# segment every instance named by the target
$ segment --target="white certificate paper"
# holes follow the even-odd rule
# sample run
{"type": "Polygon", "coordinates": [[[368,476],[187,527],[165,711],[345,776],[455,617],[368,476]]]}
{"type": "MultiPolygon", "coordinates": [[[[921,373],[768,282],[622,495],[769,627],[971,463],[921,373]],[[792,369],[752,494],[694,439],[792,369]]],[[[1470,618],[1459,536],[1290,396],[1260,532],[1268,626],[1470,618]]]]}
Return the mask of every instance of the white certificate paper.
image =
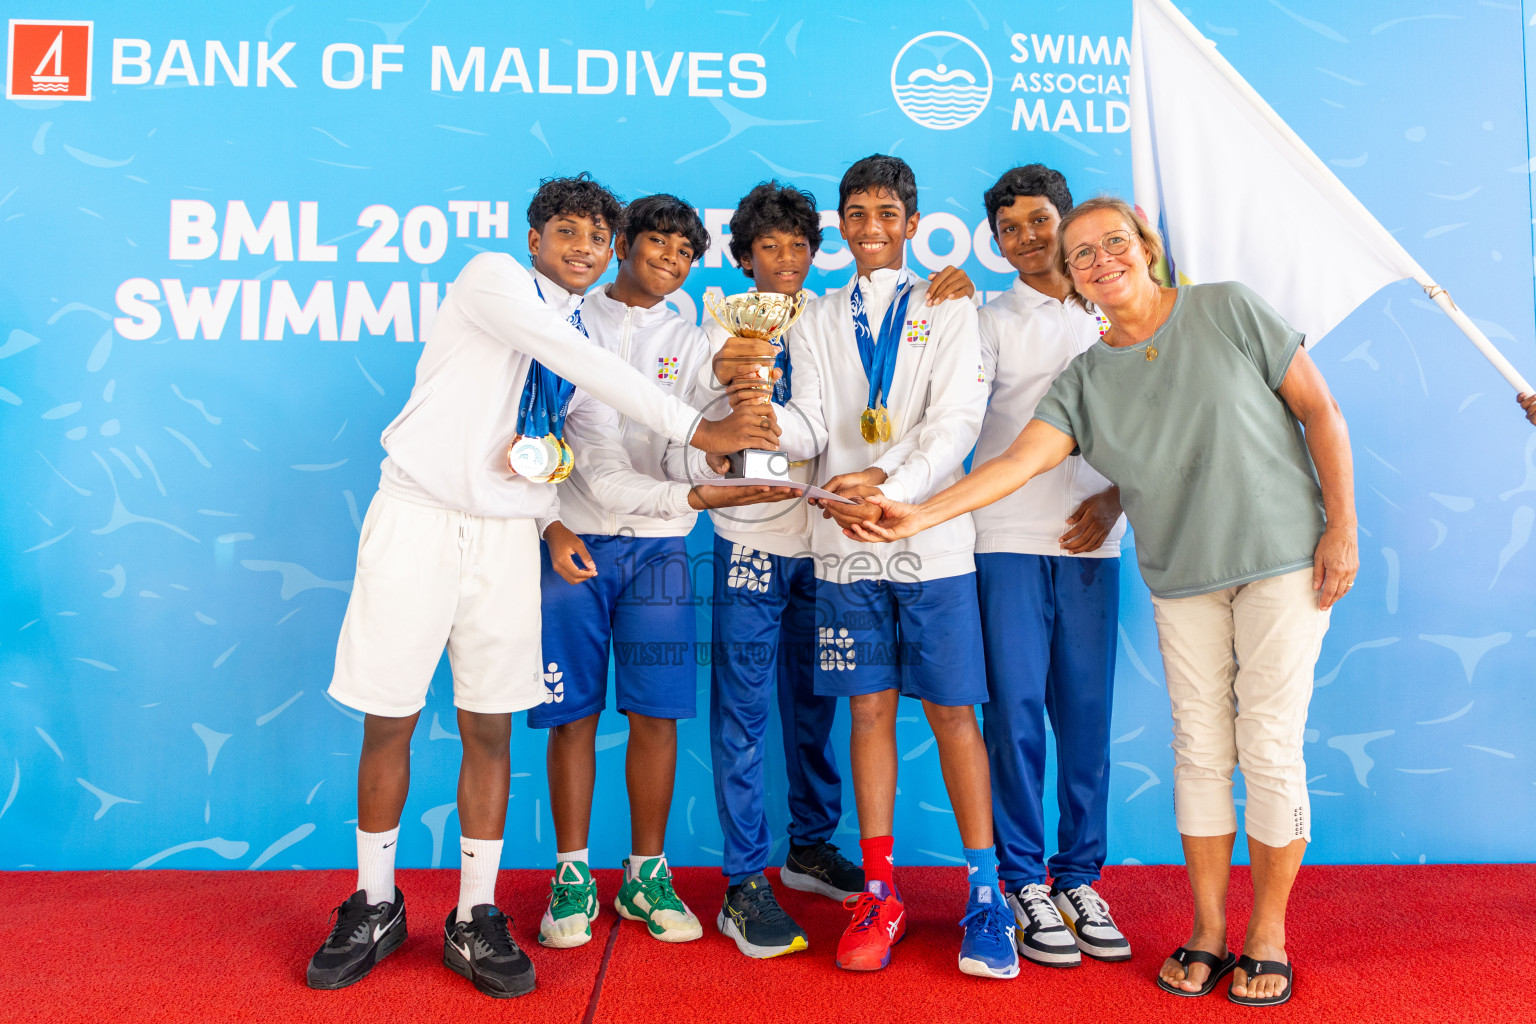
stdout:
{"type": "Polygon", "coordinates": [[[855,504],[853,500],[836,494],[816,486],[803,483],[766,478],[722,478],[699,482],[713,485],[786,487],[801,491],[805,498],[818,498],[846,504],[855,504]]]}

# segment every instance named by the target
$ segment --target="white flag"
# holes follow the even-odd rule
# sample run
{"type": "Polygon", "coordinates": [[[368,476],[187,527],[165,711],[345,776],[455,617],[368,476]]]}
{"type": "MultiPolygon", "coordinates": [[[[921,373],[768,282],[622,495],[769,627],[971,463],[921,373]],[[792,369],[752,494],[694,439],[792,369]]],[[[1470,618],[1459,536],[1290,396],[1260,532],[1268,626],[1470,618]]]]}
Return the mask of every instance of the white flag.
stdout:
{"type": "Polygon", "coordinates": [[[1518,391],[1532,390],[1508,362],[1334,174],[1168,0],[1134,0],[1130,93],[1133,176],[1136,203],[1164,238],[1177,283],[1239,281],[1253,289],[1314,344],[1380,288],[1403,277],[1416,279],[1518,391]]]}

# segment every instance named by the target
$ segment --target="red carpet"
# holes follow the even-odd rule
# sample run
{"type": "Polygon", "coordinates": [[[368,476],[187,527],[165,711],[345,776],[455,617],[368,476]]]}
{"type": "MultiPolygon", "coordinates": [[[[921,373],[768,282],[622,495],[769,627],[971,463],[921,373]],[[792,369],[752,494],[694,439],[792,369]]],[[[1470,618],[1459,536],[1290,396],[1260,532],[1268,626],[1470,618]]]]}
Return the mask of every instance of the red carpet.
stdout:
{"type": "MultiPolygon", "coordinates": [[[[455,871],[401,871],[412,937],[364,982],[339,992],[313,992],[303,985],[304,965],[325,932],[325,913],[347,893],[351,871],[0,873],[0,1022],[171,1022],[391,1020],[454,1021],[495,1016],[530,1022],[813,1022],[989,1021],[1045,1017],[1060,1020],[1371,1022],[1531,1024],[1536,1014],[1525,943],[1536,914],[1536,866],[1305,867],[1292,902],[1289,950],[1297,968],[1296,996],[1284,1008],[1260,1012],[1226,1003],[1223,986],[1206,999],[1175,999],[1152,983],[1162,958],[1186,937],[1187,889],[1181,868],[1110,868],[1100,886],[1137,953],[1131,962],[1113,965],[1088,962],[1074,971],[1025,967],[1012,982],[967,978],[955,969],[963,876],[959,868],[898,868],[912,923],[888,970],[866,976],[841,972],[831,961],[846,913],[831,901],[781,889],[782,903],[811,933],[811,950],[764,962],[746,960],[712,927],[724,882],[714,869],[680,869],[677,888],[706,924],[704,940],[675,947],[657,942],[626,921],[608,950],[617,871],[597,872],[605,909],[593,942],[577,950],[544,951],[534,938],[547,890],[547,872],[504,871],[498,895],[538,967],[538,990],[512,1002],[491,1001],[441,966],[441,923],[458,892],[455,871]]],[[[1232,930],[1239,937],[1251,894],[1245,870],[1234,874],[1232,930]]]]}

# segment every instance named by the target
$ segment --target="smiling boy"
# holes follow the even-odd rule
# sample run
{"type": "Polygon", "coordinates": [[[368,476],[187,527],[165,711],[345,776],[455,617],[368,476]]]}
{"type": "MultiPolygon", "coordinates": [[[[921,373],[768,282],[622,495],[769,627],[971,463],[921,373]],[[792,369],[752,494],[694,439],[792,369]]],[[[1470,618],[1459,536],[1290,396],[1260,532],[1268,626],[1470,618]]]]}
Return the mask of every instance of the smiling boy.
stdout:
{"type": "MultiPolygon", "coordinates": [[[[622,917],[643,921],[652,937],[672,943],[701,937],[700,922],[676,895],[663,849],[677,756],[676,721],[695,716],[695,609],[685,539],[700,509],[791,497],[784,489],[689,485],[705,471],[687,465],[687,448],[594,403],[570,424],[578,467],[561,491],[558,519],[544,528],[548,556],[543,563],[545,700],[529,712],[529,726],[548,729],[548,774],[558,862],[539,935],[546,947],[566,948],[587,943],[599,906],[589,864],[588,837],[594,786],[596,729],[606,696],[610,652],[615,656],[615,707],[629,719],[626,761],[632,850],[614,906],[622,917]]],[[[617,242],[619,266],[616,282],[589,295],[581,311],[594,342],[652,378],[649,386],[693,403],[693,390],[708,353],[702,332],[667,307],[664,299],[681,287],[710,242],[695,209],[674,196],[657,193],[629,204],[617,242]]]]}
{"type": "MultiPolygon", "coordinates": [[[[866,881],[838,950],[838,965],[855,971],[883,968],[906,928],[906,913],[893,879],[893,824],[897,768],[896,715],[900,696],[919,697],[933,734],[971,875],[959,962],[963,972],[1002,979],[1018,974],[1012,922],[997,886],[988,768],[974,706],[987,701],[976,598],[971,521],[963,517],[902,547],[878,553],[845,535],[841,525],[871,508],[825,503],[828,518],[814,518],[819,636],[816,692],[848,697],[852,719],[851,756],[866,881]]],[[[849,497],[930,494],[957,480],[979,430],[985,405],[975,307],[964,301],[925,307],[928,286],[905,268],[905,245],[918,229],[917,190],[912,170],[899,158],[877,155],[853,163],[839,185],[840,230],[855,260],[856,276],[847,286],[817,301],[803,318],[802,333],[813,338],[828,440],[822,469],[829,489],[849,497]]]]}
{"type": "MultiPolygon", "coordinates": [[[[809,548],[809,508],[803,501],[711,512],[715,532],[710,721],[713,779],[723,838],[723,870],[729,885],[716,925],[747,957],[766,958],[807,948],[808,934],[781,908],[765,874],[772,843],[765,804],[764,749],[773,704],[779,710],[788,787],[788,848],[780,878],[785,886],[842,900],[863,890],[864,874],[830,841],[841,817],[841,776],[830,739],[837,701],[813,692],[815,579],[809,548]]],[[[796,463],[790,477],[811,483],[814,465],[804,462],[825,447],[825,429],[820,420],[820,384],[814,359],[799,357],[799,335],[793,327],[781,340],[781,351],[765,341],[730,337],[712,318],[705,328],[713,358],[704,369],[702,387],[719,396],[739,380],[760,387],[757,365],[772,365],[779,373],[769,394],[782,432],[781,447],[796,463]]],[[[759,292],[798,295],[823,239],[815,199],[808,193],[773,181],[759,184],[740,200],[730,222],[730,254],[759,292]]]]}
{"type": "MultiPolygon", "coordinates": [[[[1117,638],[1120,539],[1124,532],[1117,488],[1075,455],[1007,497],[974,512],[978,587],[990,699],[983,727],[992,773],[996,846],[1023,957],[1045,966],[1074,966],[1083,954],[1102,960],[1129,959],[1131,949],[1093,886],[1106,860],[1111,700],[1117,638]],[[1044,861],[1043,792],[1048,712],[1055,741],[1060,811],[1055,855],[1044,861]]],[[[1057,376],[1077,355],[1097,342],[1102,329],[1096,315],[1066,300],[1070,285],[1056,261],[1057,225],[1074,203],[1061,173],[1036,164],[1010,169],[985,193],[984,204],[1001,253],[1019,274],[1011,289],[980,310],[982,354],[991,396],[976,448],[978,463],[995,457],[1012,444],[1057,376]]]]}
{"type": "Polygon", "coordinates": [[[409,784],[411,736],[445,645],[449,653],[463,752],[457,802],[462,860],[459,899],[444,923],[444,963],[489,996],[511,997],[533,990],[535,971],[494,902],[509,788],[511,714],[542,702],[537,520],[552,507],[555,489],[545,475],[514,472],[509,453],[517,438],[544,436],[557,451],[562,401],[529,400],[537,382],[557,373],[670,438],[717,452],[776,443],[772,426],[750,414],[705,422],[687,404],[657,393],[630,365],[590,344],[572,325],[582,292],[606,266],[618,200],[586,175],[543,181],[529,209],[531,251],[571,287],[538,270],[531,274],[507,254],[485,253],[471,259],[452,287],[422,350],[411,397],[380,439],[388,455],[359,539],[357,571],[341,630],[330,697],[365,714],[358,779],[357,890],[336,909],[336,923],[306,970],[310,987],[334,990],[358,982],[405,940],[404,897],[393,881],[401,815],[409,784]]]}

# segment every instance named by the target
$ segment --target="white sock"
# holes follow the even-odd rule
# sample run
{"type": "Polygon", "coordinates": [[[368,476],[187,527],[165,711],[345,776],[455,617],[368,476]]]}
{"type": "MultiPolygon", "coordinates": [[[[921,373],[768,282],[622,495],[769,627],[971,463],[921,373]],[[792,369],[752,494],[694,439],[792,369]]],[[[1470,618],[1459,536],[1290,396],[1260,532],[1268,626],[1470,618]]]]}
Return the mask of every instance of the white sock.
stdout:
{"type": "Polygon", "coordinates": [[[457,913],[457,921],[468,922],[472,919],[472,908],[480,904],[495,904],[495,889],[503,840],[480,840],[461,836],[461,882],[457,913]]]}
{"type": "Polygon", "coordinates": [[[631,853],[627,862],[626,875],[626,880],[634,880],[639,878],[639,872],[643,863],[648,860],[658,858],[662,861],[660,868],[666,868],[665,852],[654,855],[643,855],[631,853]]]}
{"type": "Polygon", "coordinates": [[[566,852],[557,852],[556,860],[557,864],[565,862],[576,862],[584,864],[589,864],[589,848],[582,848],[582,849],[566,852]]]}
{"type": "Polygon", "coordinates": [[[372,833],[357,829],[358,889],[364,890],[368,904],[393,902],[395,895],[394,873],[399,830],[398,826],[386,832],[372,833]]]}

